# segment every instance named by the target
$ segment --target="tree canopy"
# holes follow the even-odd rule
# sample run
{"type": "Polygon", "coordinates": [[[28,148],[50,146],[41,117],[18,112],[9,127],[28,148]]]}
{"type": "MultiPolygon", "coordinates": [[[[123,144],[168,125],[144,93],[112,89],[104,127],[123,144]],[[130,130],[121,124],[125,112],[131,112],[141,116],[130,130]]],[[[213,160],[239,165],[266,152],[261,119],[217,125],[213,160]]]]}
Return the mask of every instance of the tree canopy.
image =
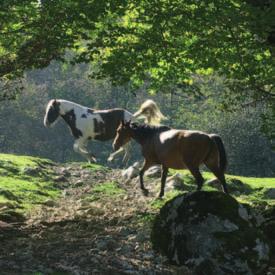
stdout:
{"type": "Polygon", "coordinates": [[[202,93],[195,87],[193,79],[195,75],[205,75],[216,74],[224,77],[231,92],[225,95],[225,103],[230,106],[233,100],[247,104],[263,100],[274,107],[275,93],[275,61],[274,57],[275,35],[275,1],[239,0],[206,0],[202,1],[192,0],[88,0],[10,0],[1,2],[0,19],[0,76],[3,81],[20,76],[26,69],[47,67],[52,60],[66,60],[72,63],[90,62],[94,64],[93,77],[109,77],[114,84],[130,83],[133,89],[146,84],[150,93],[171,91],[178,89],[183,93],[202,93]],[[73,54],[67,54],[69,49],[73,54]]]}

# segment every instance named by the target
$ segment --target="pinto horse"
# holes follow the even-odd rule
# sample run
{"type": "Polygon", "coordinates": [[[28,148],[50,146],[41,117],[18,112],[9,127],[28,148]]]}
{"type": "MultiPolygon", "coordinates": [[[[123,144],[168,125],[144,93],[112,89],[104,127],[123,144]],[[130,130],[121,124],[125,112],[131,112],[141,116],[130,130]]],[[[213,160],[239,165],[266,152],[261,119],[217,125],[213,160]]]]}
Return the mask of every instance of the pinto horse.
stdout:
{"type": "MultiPolygon", "coordinates": [[[[89,140],[109,141],[115,137],[117,129],[121,120],[128,121],[133,118],[136,118],[141,116],[145,117],[145,121],[154,124],[158,124],[164,117],[161,113],[156,103],[152,100],[146,100],[135,114],[133,114],[126,110],[117,108],[105,110],[97,110],[86,107],[73,102],[61,99],[53,99],[48,102],[44,119],[44,126],[49,127],[55,125],[59,118],[63,118],[69,127],[75,139],[74,146],[73,145],[74,151],[80,154],[90,162],[96,162],[95,156],[91,153],[87,151],[86,147],[89,140]]],[[[119,153],[127,148],[121,148],[120,150],[110,155],[108,159],[110,161],[119,153]]]]}
{"type": "Polygon", "coordinates": [[[122,121],[117,130],[117,133],[113,143],[114,150],[117,150],[133,139],[141,145],[143,155],[145,160],[139,175],[140,177],[140,186],[144,194],[147,195],[149,191],[144,187],[143,180],[144,172],[150,167],[157,164],[162,164],[161,189],[159,195],[160,199],[164,195],[165,183],[169,168],[178,169],[189,169],[196,180],[197,186],[197,190],[201,190],[204,180],[199,170],[200,164],[205,164],[213,173],[218,179],[222,186],[225,193],[228,193],[227,187],[224,174],[227,162],[226,155],[223,143],[221,139],[218,135],[195,131],[172,129],[166,126],[158,126],[140,125],[136,123],[126,122],[122,121]]]}

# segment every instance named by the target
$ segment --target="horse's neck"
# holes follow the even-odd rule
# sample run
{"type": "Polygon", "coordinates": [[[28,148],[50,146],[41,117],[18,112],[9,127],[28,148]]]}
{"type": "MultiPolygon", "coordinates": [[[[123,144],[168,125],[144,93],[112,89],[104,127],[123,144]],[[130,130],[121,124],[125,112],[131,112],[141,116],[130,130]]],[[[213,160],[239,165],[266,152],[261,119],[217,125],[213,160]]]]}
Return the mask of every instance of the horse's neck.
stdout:
{"type": "Polygon", "coordinates": [[[132,132],[131,137],[138,143],[142,145],[144,145],[148,140],[152,138],[152,136],[145,136],[137,130],[132,130],[132,132]]]}
{"type": "Polygon", "coordinates": [[[61,106],[60,105],[61,110],[61,114],[64,115],[68,112],[72,110],[78,111],[82,111],[80,110],[87,108],[85,107],[80,105],[73,102],[68,101],[64,100],[62,100],[61,102],[60,100],[61,106]]]}

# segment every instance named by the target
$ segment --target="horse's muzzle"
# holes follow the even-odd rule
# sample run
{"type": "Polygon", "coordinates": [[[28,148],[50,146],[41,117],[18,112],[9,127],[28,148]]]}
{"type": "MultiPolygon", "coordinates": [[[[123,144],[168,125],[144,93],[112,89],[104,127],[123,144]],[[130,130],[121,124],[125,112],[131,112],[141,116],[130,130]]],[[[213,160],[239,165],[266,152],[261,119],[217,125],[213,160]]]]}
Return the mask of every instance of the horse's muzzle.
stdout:
{"type": "Polygon", "coordinates": [[[50,123],[48,120],[44,120],[44,126],[47,128],[52,128],[54,123],[50,123]]]}

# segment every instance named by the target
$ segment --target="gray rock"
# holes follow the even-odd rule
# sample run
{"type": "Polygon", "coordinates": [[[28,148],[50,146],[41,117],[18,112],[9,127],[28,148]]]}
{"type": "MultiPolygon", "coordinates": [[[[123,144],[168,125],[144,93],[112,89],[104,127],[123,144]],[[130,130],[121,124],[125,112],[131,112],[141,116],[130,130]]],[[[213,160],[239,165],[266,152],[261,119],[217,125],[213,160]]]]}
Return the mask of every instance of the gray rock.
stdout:
{"type": "Polygon", "coordinates": [[[195,270],[195,274],[263,274],[267,267],[270,255],[269,252],[269,247],[260,229],[256,227],[252,211],[248,208],[241,205],[232,197],[221,192],[206,192],[202,191],[179,196],[168,202],[161,210],[154,223],[151,238],[154,248],[169,258],[169,260],[178,265],[186,265],[195,270]]]}
{"type": "Polygon", "coordinates": [[[57,206],[57,203],[54,201],[50,199],[47,200],[43,203],[44,205],[49,207],[53,207],[57,206]]]}
{"type": "Polygon", "coordinates": [[[123,170],[121,174],[124,179],[127,180],[127,181],[133,179],[131,178],[138,177],[140,169],[139,171],[140,166],[141,166],[139,162],[135,162],[133,165],[124,170],[123,170]]]}
{"type": "MultiPolygon", "coordinates": [[[[227,181],[228,188],[230,193],[234,193],[236,195],[244,194],[248,194],[251,193],[251,187],[247,184],[244,183],[240,180],[236,178],[229,178],[225,181],[227,181]]],[[[222,187],[218,179],[215,178],[207,181],[206,180],[206,184],[211,186],[219,190],[222,190],[222,187]]]]}
{"type": "Polygon", "coordinates": [[[207,180],[205,183],[205,184],[215,188],[218,189],[220,189],[220,184],[218,180],[219,179],[214,178],[213,179],[207,180]]]}
{"type": "Polygon", "coordinates": [[[159,178],[161,175],[161,166],[157,165],[150,167],[145,173],[144,175],[148,177],[155,178],[159,178]]]}
{"type": "Polygon", "coordinates": [[[268,188],[265,192],[265,197],[271,199],[275,199],[275,188],[268,188]]]}
{"type": "Polygon", "coordinates": [[[182,190],[182,191],[187,189],[185,185],[184,186],[184,181],[179,173],[177,173],[172,176],[167,178],[166,183],[166,191],[175,190],[182,190]]]}
{"type": "Polygon", "coordinates": [[[79,179],[81,180],[77,180],[74,184],[75,187],[78,187],[83,186],[84,182],[83,184],[83,180],[79,179]]]}
{"type": "Polygon", "coordinates": [[[22,173],[23,171],[23,174],[30,176],[38,176],[41,171],[42,170],[38,167],[24,167],[22,173]]]}
{"type": "Polygon", "coordinates": [[[67,182],[67,178],[63,175],[58,176],[54,177],[53,181],[54,180],[56,182],[67,182]]]}
{"type": "Polygon", "coordinates": [[[119,245],[115,240],[108,238],[106,239],[102,239],[97,242],[96,246],[98,250],[102,251],[109,250],[107,251],[112,251],[119,247],[119,245]]]}
{"type": "Polygon", "coordinates": [[[63,167],[60,169],[60,173],[64,176],[67,177],[71,176],[71,173],[69,171],[70,169],[63,167]]]}
{"type": "Polygon", "coordinates": [[[260,227],[264,233],[266,238],[269,240],[269,243],[271,250],[272,253],[275,254],[275,240],[274,236],[275,228],[275,206],[272,206],[272,207],[262,212],[262,219],[263,219],[260,225],[260,227]]]}

